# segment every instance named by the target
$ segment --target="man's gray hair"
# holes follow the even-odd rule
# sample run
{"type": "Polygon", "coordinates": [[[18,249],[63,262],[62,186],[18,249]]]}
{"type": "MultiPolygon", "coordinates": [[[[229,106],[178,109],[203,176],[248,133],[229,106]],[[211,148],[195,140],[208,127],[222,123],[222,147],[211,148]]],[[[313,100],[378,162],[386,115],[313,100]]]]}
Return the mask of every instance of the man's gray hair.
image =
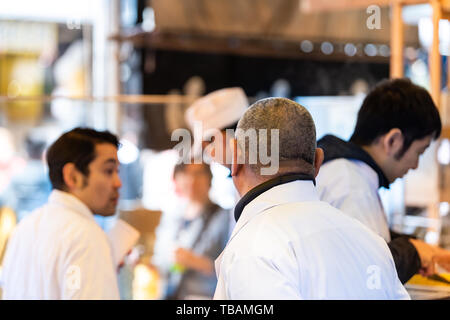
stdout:
{"type": "MultiPolygon", "coordinates": [[[[238,123],[235,136],[242,153],[241,163],[249,164],[252,171],[259,170],[268,164],[261,160],[261,151],[267,156],[270,151],[277,150],[278,155],[270,154],[272,159],[277,156],[279,161],[280,171],[282,174],[284,169],[294,168],[295,171],[310,174],[314,174],[314,163],[316,147],[316,131],[313,119],[309,112],[301,105],[291,100],[284,98],[268,98],[257,101],[249,107],[238,123]],[[258,147],[253,149],[249,145],[255,131],[258,136],[258,147]],[[273,135],[273,132],[278,133],[273,135]]],[[[277,175],[278,172],[272,175],[277,175]]]]}

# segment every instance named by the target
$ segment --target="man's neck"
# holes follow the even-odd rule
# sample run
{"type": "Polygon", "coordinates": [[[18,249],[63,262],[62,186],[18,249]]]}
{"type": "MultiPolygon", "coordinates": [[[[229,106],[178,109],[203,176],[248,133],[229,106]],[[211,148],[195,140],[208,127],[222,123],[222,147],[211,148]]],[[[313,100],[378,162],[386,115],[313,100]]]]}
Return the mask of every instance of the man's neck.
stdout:
{"type": "Polygon", "coordinates": [[[242,177],[239,179],[234,178],[235,186],[238,192],[241,197],[257,186],[266,181],[267,180],[261,179],[257,179],[254,175],[252,176],[247,176],[247,177],[243,179],[242,177]]]}
{"type": "Polygon", "coordinates": [[[266,176],[259,176],[253,173],[252,171],[248,170],[245,178],[240,178],[238,184],[234,183],[241,197],[243,196],[251,190],[267,181],[271,180],[279,176],[280,176],[292,173],[296,173],[300,174],[303,172],[296,172],[300,170],[297,168],[280,168],[278,175],[266,176]]]}

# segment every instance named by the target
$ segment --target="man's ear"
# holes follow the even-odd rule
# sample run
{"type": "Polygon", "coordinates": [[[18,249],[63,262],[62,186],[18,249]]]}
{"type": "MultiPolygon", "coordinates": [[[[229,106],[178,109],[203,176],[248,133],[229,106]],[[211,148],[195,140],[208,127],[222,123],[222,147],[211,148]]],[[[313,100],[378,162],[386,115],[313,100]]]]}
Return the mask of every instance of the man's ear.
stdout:
{"type": "Polygon", "coordinates": [[[315,172],[314,173],[314,177],[317,177],[318,174],[321,166],[324,160],[324,153],[323,149],[320,148],[316,148],[314,163],[315,172]]]}
{"type": "Polygon", "coordinates": [[[236,176],[239,171],[241,170],[242,166],[242,164],[238,163],[238,159],[240,159],[240,152],[241,152],[237,145],[237,140],[233,138],[229,140],[229,144],[232,155],[231,174],[232,176],[236,176]]]}
{"type": "Polygon", "coordinates": [[[387,133],[382,137],[382,146],[385,151],[387,155],[392,156],[396,155],[402,148],[403,146],[404,138],[402,133],[400,129],[396,128],[393,128],[387,133]]]}
{"type": "Polygon", "coordinates": [[[84,183],[83,181],[83,177],[82,173],[78,171],[74,164],[75,163],[68,163],[66,164],[65,164],[62,170],[63,178],[65,185],[69,188],[67,189],[72,190],[78,188],[82,188],[84,183]]]}

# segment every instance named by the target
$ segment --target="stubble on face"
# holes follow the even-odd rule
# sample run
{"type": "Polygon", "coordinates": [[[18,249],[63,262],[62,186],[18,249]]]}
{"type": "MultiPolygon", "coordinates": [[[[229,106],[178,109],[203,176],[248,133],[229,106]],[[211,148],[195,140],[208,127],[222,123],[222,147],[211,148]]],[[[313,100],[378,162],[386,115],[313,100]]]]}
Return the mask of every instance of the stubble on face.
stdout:
{"type": "Polygon", "coordinates": [[[104,216],[109,216],[115,213],[119,198],[119,189],[121,186],[121,182],[118,173],[119,162],[117,156],[117,149],[112,144],[100,144],[96,146],[96,157],[89,165],[89,174],[86,178],[85,185],[81,192],[85,202],[94,214],[98,214],[104,216]]]}

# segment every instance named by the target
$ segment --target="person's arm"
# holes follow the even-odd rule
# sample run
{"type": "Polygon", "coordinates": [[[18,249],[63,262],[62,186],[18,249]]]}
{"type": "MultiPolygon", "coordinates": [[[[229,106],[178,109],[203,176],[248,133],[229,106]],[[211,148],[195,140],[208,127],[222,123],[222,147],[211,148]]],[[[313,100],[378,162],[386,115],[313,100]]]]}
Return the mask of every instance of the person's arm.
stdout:
{"type": "Polygon", "coordinates": [[[421,266],[420,273],[424,276],[430,276],[438,272],[437,267],[438,265],[443,268],[448,272],[450,271],[450,251],[433,245],[428,244],[421,240],[415,239],[410,239],[410,241],[415,247],[420,257],[421,262],[421,266]]]}
{"type": "Polygon", "coordinates": [[[229,212],[221,210],[220,212],[216,212],[213,220],[209,223],[208,227],[204,232],[201,239],[203,242],[201,246],[202,250],[201,254],[198,254],[191,250],[182,248],[178,248],[175,253],[175,258],[177,263],[187,268],[189,268],[202,273],[208,276],[212,276],[215,272],[214,265],[214,261],[220,254],[223,250],[228,240],[229,231],[228,230],[229,223],[228,225],[229,212]]]}
{"type": "Polygon", "coordinates": [[[186,249],[182,248],[178,248],[175,252],[175,259],[176,263],[182,265],[183,267],[191,269],[202,273],[208,276],[214,275],[214,264],[212,260],[205,256],[195,254],[193,251],[186,249]]]}
{"type": "Polygon", "coordinates": [[[421,260],[417,250],[415,246],[411,243],[409,238],[405,237],[398,237],[387,244],[389,248],[393,257],[398,276],[403,285],[405,283],[415,274],[418,273],[421,268],[421,260]]]}
{"type": "Polygon", "coordinates": [[[423,241],[405,236],[401,236],[392,240],[388,245],[393,257],[399,278],[404,285],[412,276],[419,273],[424,276],[429,276],[437,273],[436,264],[448,271],[450,271],[450,251],[428,244],[423,241]]]}
{"type": "Polygon", "coordinates": [[[416,239],[416,237],[412,235],[403,234],[392,230],[392,229],[389,230],[390,234],[391,240],[395,240],[397,238],[401,237],[405,237],[409,238],[416,239]]]}

